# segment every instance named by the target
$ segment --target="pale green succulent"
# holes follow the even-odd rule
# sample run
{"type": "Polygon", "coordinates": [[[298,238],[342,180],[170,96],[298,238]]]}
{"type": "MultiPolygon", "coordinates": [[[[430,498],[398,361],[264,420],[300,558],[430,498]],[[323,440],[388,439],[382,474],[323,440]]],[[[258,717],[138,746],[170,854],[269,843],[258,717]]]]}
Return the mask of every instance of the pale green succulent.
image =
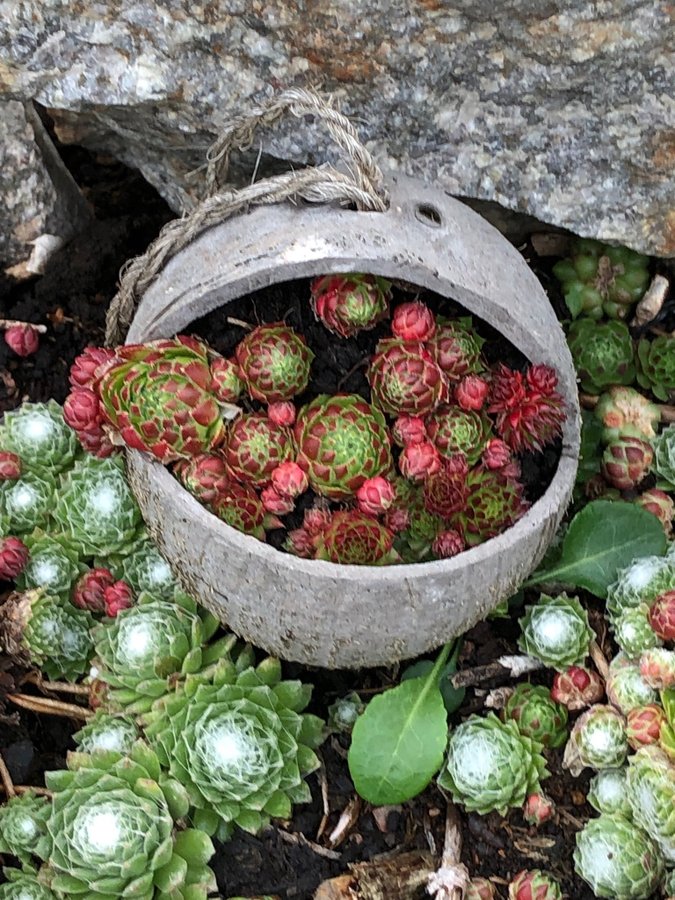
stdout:
{"type": "Polygon", "coordinates": [[[568,712],[566,707],[551,698],[550,690],[544,686],[521,683],[515,689],[504,705],[503,717],[514,721],[521,733],[547,748],[556,748],[564,744],[567,738],[567,730],[568,712]]]}
{"type": "Polygon", "coordinates": [[[130,753],[136,740],[142,736],[133,718],[125,716],[108,714],[100,708],[86,725],[72,736],[79,752],[92,753],[98,751],[110,751],[125,755],[130,753]]]}
{"type": "Polygon", "coordinates": [[[21,795],[11,798],[0,806],[0,854],[10,854],[16,857],[24,864],[30,864],[31,858],[35,856],[44,859],[47,851],[46,837],[47,831],[46,823],[50,813],[50,805],[46,796],[39,797],[29,791],[21,795]]]}
{"type": "Polygon", "coordinates": [[[177,831],[176,821],[187,816],[189,801],[185,789],[177,782],[163,774],[157,757],[140,741],[126,758],[114,753],[72,754],[69,758],[69,770],[46,773],[46,784],[53,792],[51,815],[48,822],[51,845],[47,873],[51,889],[63,900],[118,900],[123,897],[146,900],[200,900],[216,887],[215,878],[207,863],[214,852],[210,838],[195,828],[177,831]]]}
{"type": "Polygon", "coordinates": [[[354,725],[359,716],[364,712],[366,705],[361,699],[358,693],[352,691],[335,701],[328,709],[328,725],[331,730],[346,734],[351,734],[354,725]]]}
{"type": "Polygon", "coordinates": [[[572,665],[581,665],[587,657],[594,634],[589,624],[588,616],[577,597],[569,597],[565,592],[555,597],[542,594],[536,605],[526,607],[526,615],[519,620],[521,635],[517,645],[523,652],[560,671],[564,671],[572,665]]]}
{"type": "Polygon", "coordinates": [[[645,603],[635,607],[628,607],[619,614],[613,621],[613,629],[616,642],[629,659],[638,659],[644,650],[663,645],[662,641],[651,627],[648,616],[649,608],[645,603]]]}
{"type": "Polygon", "coordinates": [[[647,684],[640,673],[640,668],[637,663],[633,663],[622,653],[618,653],[609,665],[609,675],[606,681],[606,691],[609,702],[614,706],[625,716],[633,709],[639,708],[654,703],[658,701],[658,692],[647,684]]]}
{"type": "Polygon", "coordinates": [[[484,717],[472,715],[450,734],[446,761],[438,777],[438,785],[451,792],[454,801],[463,804],[468,811],[474,811],[484,815],[494,810],[505,816],[509,807],[521,807],[528,795],[539,789],[540,780],[548,776],[545,761],[541,753],[541,745],[521,734],[513,721],[501,722],[493,712],[484,717]]]}
{"type": "Polygon", "coordinates": [[[654,455],[653,468],[657,475],[657,486],[667,490],[675,490],[675,422],[663,430],[658,436],[653,439],[652,444],[654,455]]]}
{"type": "Polygon", "coordinates": [[[628,819],[632,819],[632,810],[627,795],[627,767],[606,769],[599,772],[591,779],[587,799],[593,808],[600,813],[615,815],[620,815],[628,819]]]}
{"type": "Polygon", "coordinates": [[[48,470],[56,474],[71,466],[79,451],[79,445],[76,435],[64,421],[61,407],[55,401],[51,400],[46,403],[24,403],[16,409],[5,413],[3,425],[0,431],[0,449],[14,453],[20,457],[23,465],[34,470],[48,470]]]}
{"type": "Polygon", "coordinates": [[[577,777],[586,766],[598,770],[618,768],[624,763],[629,749],[626,731],[626,721],[623,715],[612,706],[598,704],[591,707],[576,720],[564,752],[563,766],[569,769],[573,776],[577,777]]]}
{"type": "Polygon", "coordinates": [[[61,538],[39,531],[26,538],[25,542],[30,554],[26,566],[16,581],[17,589],[22,590],[37,588],[43,588],[46,593],[68,597],[73,584],[84,568],[80,564],[77,552],[61,538]]]}
{"type": "Polygon", "coordinates": [[[172,602],[159,600],[148,594],[140,594],[136,605],[119,613],[112,622],[100,623],[93,629],[92,636],[95,644],[96,656],[93,663],[97,678],[108,685],[109,708],[123,710],[130,714],[147,712],[156,699],[173,689],[177,680],[215,662],[234,648],[237,639],[230,634],[210,645],[206,643],[218,627],[218,621],[210,614],[198,612],[195,602],[180,592],[172,602]]]}
{"type": "Polygon", "coordinates": [[[602,815],[596,819],[590,820],[577,835],[574,856],[575,872],[589,884],[596,897],[614,900],[649,900],[655,896],[664,876],[664,859],[656,843],[640,828],[622,816],[602,815]]]}
{"type": "Polygon", "coordinates": [[[30,868],[19,869],[4,867],[3,873],[7,881],[0,886],[0,900],[58,900],[57,895],[40,882],[38,874],[30,868]]]}
{"type": "Polygon", "coordinates": [[[668,864],[675,864],[675,765],[657,745],[651,745],[640,748],[629,760],[628,773],[627,777],[628,797],[632,809],[634,821],[658,844],[668,864]]]}
{"type": "Polygon", "coordinates": [[[146,735],[164,767],[187,788],[193,810],[191,822],[208,833],[226,839],[233,824],[256,834],[272,817],[290,818],[293,803],[310,801],[311,793],[303,778],[320,766],[314,751],[323,738],[324,722],[315,716],[303,713],[311,697],[311,687],[298,681],[282,681],[280,661],[269,657],[257,666],[239,671],[234,663],[224,659],[208,677],[189,677],[180,690],[157,703],[146,717],[146,735]]]}
{"type": "Polygon", "coordinates": [[[150,540],[144,540],[133,545],[128,555],[124,556],[121,561],[121,572],[119,577],[128,583],[137,595],[145,591],[162,600],[171,600],[179,586],[168,563],[150,540]]]}
{"type": "Polygon", "coordinates": [[[613,622],[626,610],[644,604],[648,606],[661,594],[675,587],[675,566],[671,558],[656,556],[649,556],[637,559],[630,565],[617,573],[617,580],[608,588],[607,599],[607,609],[613,622]]]}
{"type": "Polygon", "coordinates": [[[133,540],[141,519],[140,511],[126,479],[122,462],[118,459],[103,459],[90,456],[76,464],[73,469],[64,475],[59,488],[54,517],[64,533],[71,542],[79,547],[82,555],[105,555],[119,551],[133,540]]]}
{"type": "Polygon", "coordinates": [[[54,504],[55,486],[53,478],[48,473],[24,472],[19,479],[0,483],[0,502],[4,511],[7,533],[21,535],[31,532],[35,529],[45,525],[51,513],[54,504]]]}

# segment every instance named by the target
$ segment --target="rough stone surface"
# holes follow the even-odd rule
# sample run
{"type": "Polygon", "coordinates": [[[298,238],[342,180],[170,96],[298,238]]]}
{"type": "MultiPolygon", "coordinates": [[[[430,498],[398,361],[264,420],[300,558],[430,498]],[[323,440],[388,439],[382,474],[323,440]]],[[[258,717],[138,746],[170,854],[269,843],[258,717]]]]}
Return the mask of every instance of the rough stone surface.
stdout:
{"type": "Polygon", "coordinates": [[[27,271],[39,271],[50,254],[76,233],[89,216],[87,205],[74,182],[63,166],[34,108],[16,101],[7,101],[0,104],[0,267],[7,268],[26,261],[27,271]]]}
{"type": "MultiPolygon", "coordinates": [[[[675,69],[672,4],[646,0],[603,0],[589,4],[571,0],[456,0],[452,5],[430,0],[411,5],[403,0],[326,0],[320,4],[293,0],[164,0],[117,0],[105,3],[94,0],[4,0],[0,5],[0,91],[13,98],[35,98],[53,112],[60,138],[109,151],[141,170],[177,210],[190,207],[196,187],[187,174],[202,162],[205,146],[230,115],[278,89],[293,84],[318,84],[333,92],[385,164],[439,183],[456,195],[492,200],[559,226],[663,256],[675,255],[675,69]]],[[[294,126],[264,140],[265,149],[278,158],[300,162],[324,157],[327,149],[310,128],[294,126]]]]}

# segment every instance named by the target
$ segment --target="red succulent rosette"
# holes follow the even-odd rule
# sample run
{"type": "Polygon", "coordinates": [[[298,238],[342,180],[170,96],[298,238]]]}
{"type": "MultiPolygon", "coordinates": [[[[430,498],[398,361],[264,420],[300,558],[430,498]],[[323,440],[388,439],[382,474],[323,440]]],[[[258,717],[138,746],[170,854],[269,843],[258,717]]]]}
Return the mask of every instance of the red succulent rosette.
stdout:
{"type": "Polygon", "coordinates": [[[386,339],[378,343],[367,374],[373,404],[384,412],[393,416],[404,414],[423,415],[431,411],[448,398],[448,386],[442,371],[427,349],[421,343],[408,343],[393,339],[386,339]]]}

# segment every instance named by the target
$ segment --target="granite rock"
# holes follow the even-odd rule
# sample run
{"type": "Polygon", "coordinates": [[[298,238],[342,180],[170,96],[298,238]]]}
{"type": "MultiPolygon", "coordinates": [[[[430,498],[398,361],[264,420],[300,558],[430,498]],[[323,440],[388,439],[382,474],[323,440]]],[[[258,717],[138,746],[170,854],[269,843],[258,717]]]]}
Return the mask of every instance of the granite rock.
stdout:
{"type": "MultiPolygon", "coordinates": [[[[672,4],[643,0],[603,0],[585,5],[572,0],[505,0],[500,4],[479,0],[424,0],[412,5],[402,0],[326,0],[322,3],[296,0],[108,0],[5,0],[0,3],[0,94],[21,100],[36,99],[51,111],[59,138],[109,152],[140,170],[177,211],[192,206],[199,183],[190,173],[201,164],[206,146],[231,115],[291,84],[318,85],[334,93],[383,164],[435,181],[456,195],[494,201],[554,225],[661,256],[675,256],[675,69],[672,4]]],[[[260,138],[269,155],[296,163],[326,159],[328,146],[310,125],[294,125],[260,138]]]]}

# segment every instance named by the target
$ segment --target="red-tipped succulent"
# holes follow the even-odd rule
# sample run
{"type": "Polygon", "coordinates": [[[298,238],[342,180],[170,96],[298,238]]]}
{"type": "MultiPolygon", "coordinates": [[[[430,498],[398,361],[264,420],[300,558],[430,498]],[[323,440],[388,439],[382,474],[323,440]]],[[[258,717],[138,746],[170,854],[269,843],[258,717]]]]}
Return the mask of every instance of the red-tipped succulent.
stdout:
{"type": "Polygon", "coordinates": [[[428,416],[426,421],[429,437],[441,455],[448,458],[458,453],[464,454],[470,466],[476,463],[480,457],[488,439],[492,436],[489,422],[485,415],[474,411],[466,411],[451,405],[444,405],[439,407],[428,416]]]}
{"type": "Polygon", "coordinates": [[[620,490],[627,490],[636,487],[645,477],[649,472],[653,459],[653,451],[651,446],[648,442],[636,437],[622,437],[613,441],[606,447],[602,457],[601,470],[604,477],[612,486],[620,490]]]}
{"type": "Polygon", "coordinates": [[[296,463],[290,460],[281,463],[271,472],[271,484],[278,494],[284,497],[293,499],[299,496],[307,490],[309,485],[309,481],[306,472],[296,463]]]}
{"type": "Polygon", "coordinates": [[[104,364],[114,358],[115,354],[113,350],[94,346],[87,346],[80,355],[76,357],[70,369],[69,380],[72,388],[92,388],[96,380],[96,371],[104,364]]]}
{"type": "Polygon", "coordinates": [[[500,470],[507,466],[513,459],[513,455],[511,450],[505,442],[499,438],[491,438],[486,444],[481,459],[484,466],[490,470],[500,470]]]}
{"type": "Polygon", "coordinates": [[[401,447],[405,447],[411,444],[417,444],[428,440],[425,423],[423,417],[417,416],[401,415],[396,418],[391,429],[393,438],[396,444],[401,447]]]}
{"type": "Polygon", "coordinates": [[[287,552],[300,558],[311,559],[315,557],[317,541],[316,536],[311,534],[306,528],[302,527],[288,532],[284,546],[287,552]]]}
{"type": "Polygon", "coordinates": [[[386,339],[379,342],[371,361],[367,376],[370,385],[373,404],[389,415],[398,416],[402,414],[423,415],[434,409],[448,397],[448,389],[445,376],[427,349],[421,343],[408,343],[393,339],[386,339]]]}
{"type": "Polygon", "coordinates": [[[557,672],[554,677],[551,692],[552,699],[565,706],[571,711],[583,710],[601,701],[605,693],[603,681],[595,671],[578,666],[572,666],[563,672],[557,672]]]}
{"type": "Polygon", "coordinates": [[[266,511],[259,496],[251,486],[230,482],[225,490],[220,491],[212,505],[213,511],[231,527],[265,541],[265,523],[278,525],[275,521],[269,523],[266,511]]]}
{"type": "Polygon", "coordinates": [[[79,608],[92,612],[101,613],[106,612],[105,590],[115,584],[115,578],[107,568],[100,567],[88,570],[79,578],[74,587],[71,597],[73,604],[79,608]]]}
{"type": "Polygon", "coordinates": [[[249,394],[254,399],[269,403],[290,400],[304,391],[308,385],[311,365],[315,354],[308,348],[304,337],[282,322],[260,325],[245,336],[236,348],[235,355],[249,394]]]}
{"type": "Polygon", "coordinates": [[[20,477],[22,469],[22,464],[19,456],[9,451],[0,451],[0,482],[4,481],[15,480],[20,477]]]}
{"type": "Polygon", "coordinates": [[[464,551],[466,545],[463,537],[456,529],[449,529],[439,533],[434,539],[432,543],[432,553],[439,559],[450,558],[464,551]]]}
{"type": "Polygon", "coordinates": [[[75,388],[66,398],[63,408],[63,417],[67,424],[78,434],[82,432],[98,434],[101,430],[104,419],[104,411],[97,395],[94,391],[88,388],[75,388]]]}
{"type": "Polygon", "coordinates": [[[134,602],[134,595],[130,586],[122,580],[119,580],[104,589],[104,603],[106,616],[115,618],[120,611],[130,608],[134,602]]]}
{"type": "Polygon", "coordinates": [[[527,510],[528,505],[524,497],[522,485],[517,481],[503,477],[500,473],[486,470],[477,467],[468,474],[468,495],[465,506],[459,517],[467,544],[473,546],[499,534],[506,528],[514,524],[527,510]]]}
{"type": "Polygon", "coordinates": [[[675,641],[675,590],[670,590],[660,595],[651,606],[649,610],[649,622],[655,634],[663,640],[668,642],[675,641]]]}
{"type": "Polygon", "coordinates": [[[540,870],[523,870],[515,875],[509,886],[509,900],[562,900],[561,888],[553,878],[540,870]]]}
{"type": "Polygon", "coordinates": [[[531,826],[538,827],[553,818],[555,811],[555,805],[551,799],[542,791],[537,791],[528,796],[523,807],[523,816],[526,822],[531,826]]]}
{"type": "Polygon", "coordinates": [[[213,392],[217,399],[225,403],[235,403],[241,396],[244,390],[244,383],[241,376],[241,371],[235,359],[228,359],[219,356],[211,360],[210,367],[212,379],[211,385],[213,392]]]}
{"type": "Polygon", "coordinates": [[[406,342],[424,342],[432,338],[436,330],[436,323],[434,315],[427,305],[419,301],[411,301],[399,305],[394,311],[391,328],[394,337],[406,342]]]}
{"type": "Polygon", "coordinates": [[[219,494],[229,486],[230,481],[224,456],[220,453],[204,453],[185,460],[181,460],[176,463],[173,470],[174,474],[187,490],[200,500],[204,504],[210,504],[215,501],[219,494]]]}
{"type": "Polygon", "coordinates": [[[404,447],[400,455],[398,463],[402,476],[415,482],[422,481],[438,472],[442,464],[442,459],[434,444],[426,440],[419,443],[411,443],[404,447]]]}
{"type": "Polygon", "coordinates": [[[303,521],[303,526],[310,535],[315,536],[319,534],[328,527],[332,519],[332,514],[329,509],[323,506],[315,506],[305,510],[303,521]]]}
{"type": "Polygon", "coordinates": [[[666,535],[669,539],[673,533],[673,520],[675,517],[675,502],[671,496],[664,491],[656,488],[652,488],[643,492],[635,499],[635,503],[650,512],[658,518],[662,524],[666,535]]]}
{"type": "Polygon", "coordinates": [[[317,558],[331,561],[335,563],[357,565],[382,565],[397,561],[398,556],[393,549],[394,534],[375,519],[357,510],[344,510],[335,513],[329,525],[319,536],[317,558]]]}
{"type": "Polygon", "coordinates": [[[429,346],[433,356],[448,379],[452,381],[457,381],[466,375],[482,371],[481,348],[484,341],[475,333],[470,318],[462,319],[437,323],[437,329],[434,337],[429,346]]]}
{"type": "Polygon", "coordinates": [[[8,581],[16,579],[24,569],[28,560],[29,555],[29,551],[26,545],[18,537],[8,536],[0,539],[0,579],[8,581]]]}
{"type": "Polygon", "coordinates": [[[479,877],[472,878],[467,886],[462,900],[496,900],[497,896],[495,886],[487,879],[479,877]]]}
{"type": "Polygon", "coordinates": [[[467,375],[462,378],[456,386],[454,390],[454,398],[459,407],[464,410],[480,411],[484,407],[489,391],[489,383],[483,378],[478,375],[467,375]]]}
{"type": "Polygon", "coordinates": [[[269,404],[267,412],[268,418],[274,425],[282,427],[290,427],[294,425],[297,414],[296,406],[290,401],[278,401],[273,403],[269,404]]]}
{"type": "Polygon", "coordinates": [[[294,444],[290,429],[274,426],[265,414],[257,413],[246,413],[236,418],[229,426],[224,453],[228,472],[235,480],[256,485],[268,485],[273,472],[278,465],[292,458],[294,454],[294,444]]]}
{"type": "Polygon", "coordinates": [[[37,352],[39,345],[39,331],[33,326],[28,323],[18,323],[7,328],[4,332],[4,340],[8,347],[16,354],[21,357],[27,357],[37,352]]]}
{"type": "Polygon", "coordinates": [[[469,491],[469,487],[467,478],[469,469],[466,459],[463,455],[458,454],[448,459],[444,459],[438,472],[426,478],[423,485],[425,508],[430,512],[438,515],[445,519],[450,519],[453,515],[462,511],[466,507],[469,491]]]}
{"type": "Polygon", "coordinates": [[[530,366],[524,375],[499,363],[493,374],[490,389],[488,411],[495,416],[496,429],[500,437],[517,453],[529,450],[540,450],[560,436],[566,413],[562,396],[557,390],[557,375],[551,367],[542,364],[530,366]]]}
{"type": "Polygon", "coordinates": [[[276,515],[284,515],[292,512],[295,507],[294,499],[288,495],[281,495],[274,487],[270,485],[262,489],[260,497],[264,510],[269,513],[276,515]]]}
{"type": "Polygon", "coordinates": [[[636,751],[643,746],[659,743],[662,725],[666,720],[664,708],[656,704],[650,704],[643,707],[637,707],[628,711],[626,732],[629,744],[636,751]]]}
{"type": "Polygon", "coordinates": [[[328,330],[344,338],[350,337],[361,331],[371,329],[388,314],[392,286],[384,279],[370,274],[324,275],[315,279],[311,285],[311,305],[316,316],[328,330]]]}
{"type": "Polygon", "coordinates": [[[368,515],[377,516],[387,511],[395,500],[395,491],[391,482],[382,476],[376,476],[365,481],[358,489],[356,493],[357,504],[360,511],[368,515]]]}

